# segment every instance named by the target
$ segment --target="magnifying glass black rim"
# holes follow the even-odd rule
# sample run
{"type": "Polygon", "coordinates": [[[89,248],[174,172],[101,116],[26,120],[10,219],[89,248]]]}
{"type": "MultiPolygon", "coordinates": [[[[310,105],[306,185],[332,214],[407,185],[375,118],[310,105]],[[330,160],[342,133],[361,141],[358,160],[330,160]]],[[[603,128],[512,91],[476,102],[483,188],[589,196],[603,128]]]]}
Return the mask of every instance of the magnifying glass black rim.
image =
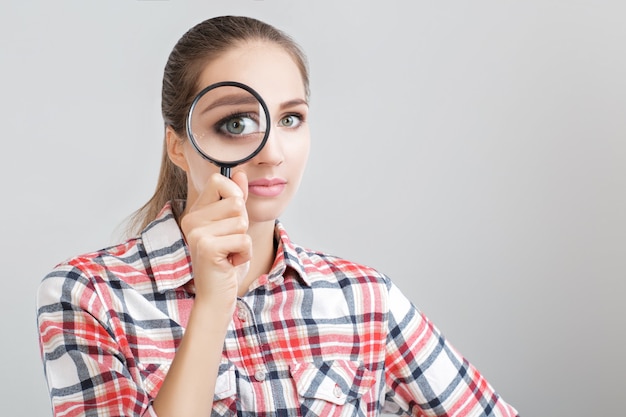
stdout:
{"type": "Polygon", "coordinates": [[[186,126],[187,134],[191,143],[197,152],[205,159],[223,168],[231,168],[249,160],[258,154],[265,145],[268,139],[270,131],[270,116],[268,108],[265,102],[259,94],[253,89],[247,85],[236,81],[224,81],[212,84],[206,87],[197,94],[192,103],[188,112],[186,126]],[[250,154],[244,158],[234,161],[223,161],[213,158],[201,149],[193,136],[191,126],[191,121],[193,112],[198,102],[205,94],[214,89],[223,86],[231,86],[243,89],[252,94],[261,105],[265,114],[266,122],[266,130],[262,140],[258,147],[250,154]]]}

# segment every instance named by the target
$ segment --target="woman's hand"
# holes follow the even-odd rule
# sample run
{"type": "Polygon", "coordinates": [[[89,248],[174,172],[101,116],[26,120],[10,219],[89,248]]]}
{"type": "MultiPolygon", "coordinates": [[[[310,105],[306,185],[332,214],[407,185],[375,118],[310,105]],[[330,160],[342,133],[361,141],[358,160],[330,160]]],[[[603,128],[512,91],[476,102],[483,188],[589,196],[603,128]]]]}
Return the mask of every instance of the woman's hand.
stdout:
{"type": "Polygon", "coordinates": [[[236,305],[240,265],[246,264],[251,258],[251,240],[248,234],[248,217],[245,204],[247,196],[248,183],[245,173],[239,172],[234,174],[231,180],[219,174],[212,175],[195,202],[186,208],[181,220],[181,228],[186,238],[190,252],[196,296],[183,339],[177,350],[175,357],[153,405],[158,416],[205,416],[211,413],[213,395],[222,353],[224,339],[236,305]]]}
{"type": "Polygon", "coordinates": [[[213,174],[193,205],[187,208],[181,220],[181,228],[185,236],[190,251],[196,294],[196,303],[211,304],[214,311],[219,308],[231,315],[234,310],[239,282],[251,257],[252,243],[248,233],[248,217],[245,204],[247,197],[248,183],[246,175],[242,172],[235,172],[231,180],[219,174],[213,174]]]}

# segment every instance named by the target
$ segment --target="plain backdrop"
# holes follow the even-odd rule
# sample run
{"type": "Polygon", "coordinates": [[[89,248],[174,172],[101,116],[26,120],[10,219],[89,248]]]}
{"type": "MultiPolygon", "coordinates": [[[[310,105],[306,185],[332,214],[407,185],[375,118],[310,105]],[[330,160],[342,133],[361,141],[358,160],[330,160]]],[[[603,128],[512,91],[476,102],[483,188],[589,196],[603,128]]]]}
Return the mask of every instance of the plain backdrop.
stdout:
{"type": "Polygon", "coordinates": [[[526,417],[624,415],[626,321],[626,3],[621,0],[428,1],[225,0],[221,1],[15,0],[0,4],[1,236],[2,275],[1,308],[0,416],[51,416],[36,334],[35,295],[37,284],[54,265],[66,258],[119,241],[125,218],[148,199],[155,186],[161,149],[160,85],[163,67],[174,42],[189,28],[207,17],[239,13],[263,19],[293,35],[310,59],[312,152],[300,193],[282,219],[296,242],[376,267],[392,277],[414,303],[430,317],[459,350],[483,372],[500,394],[526,417]]]}

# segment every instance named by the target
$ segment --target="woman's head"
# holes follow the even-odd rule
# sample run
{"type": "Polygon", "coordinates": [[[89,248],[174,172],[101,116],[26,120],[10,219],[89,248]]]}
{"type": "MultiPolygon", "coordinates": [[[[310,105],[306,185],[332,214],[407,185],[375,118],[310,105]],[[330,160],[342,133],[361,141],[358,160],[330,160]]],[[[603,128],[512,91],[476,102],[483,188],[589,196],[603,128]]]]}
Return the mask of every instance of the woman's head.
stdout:
{"type": "MultiPolygon", "coordinates": [[[[289,36],[270,25],[252,18],[232,16],[224,16],[206,20],[195,26],[182,36],[173,49],[165,66],[162,93],[162,112],[167,133],[174,133],[182,141],[186,139],[185,122],[189,108],[196,94],[204,87],[207,69],[224,57],[251,45],[264,46],[274,51],[279,50],[290,58],[293,67],[298,73],[304,98],[308,99],[309,89],[308,70],[305,56],[297,45],[289,36]]],[[[174,164],[168,155],[166,146],[164,143],[161,170],[155,193],[148,203],[137,212],[134,219],[134,225],[138,230],[155,218],[159,211],[166,202],[173,199],[188,199],[188,175],[178,164],[174,164]]],[[[243,80],[227,79],[231,81],[245,81],[243,80]]]]}
{"type": "Polygon", "coordinates": [[[205,86],[198,85],[200,74],[206,66],[226,52],[244,43],[252,41],[263,41],[281,46],[290,55],[299,68],[305,90],[308,96],[309,83],[306,59],[303,53],[298,46],[289,36],[270,25],[252,18],[236,16],[222,16],[203,21],[184,34],[172,50],[164,70],[162,93],[162,112],[165,124],[172,127],[180,136],[184,136],[185,119],[191,102],[200,89],[205,86]]]}

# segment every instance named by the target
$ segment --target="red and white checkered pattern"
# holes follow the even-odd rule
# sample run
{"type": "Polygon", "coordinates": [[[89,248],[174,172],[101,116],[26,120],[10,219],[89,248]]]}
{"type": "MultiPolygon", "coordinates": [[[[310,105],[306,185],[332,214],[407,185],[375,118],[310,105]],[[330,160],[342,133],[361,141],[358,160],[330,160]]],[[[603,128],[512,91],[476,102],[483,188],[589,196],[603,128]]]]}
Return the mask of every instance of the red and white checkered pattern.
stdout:
{"type": "MultiPolygon", "coordinates": [[[[476,369],[453,349],[428,319],[409,302],[388,278],[373,269],[325,254],[309,251],[292,243],[279,222],[275,230],[279,243],[276,260],[270,273],[256,279],[245,297],[239,299],[224,345],[223,357],[214,397],[213,416],[377,416],[383,411],[416,416],[517,416],[517,412],[503,401],[476,369]]],[[[55,416],[156,416],[151,405],[165,377],[183,335],[194,299],[185,286],[192,278],[190,257],[169,204],[140,236],[122,244],[68,260],[55,268],[41,283],[38,294],[38,321],[42,354],[55,416]]]]}

